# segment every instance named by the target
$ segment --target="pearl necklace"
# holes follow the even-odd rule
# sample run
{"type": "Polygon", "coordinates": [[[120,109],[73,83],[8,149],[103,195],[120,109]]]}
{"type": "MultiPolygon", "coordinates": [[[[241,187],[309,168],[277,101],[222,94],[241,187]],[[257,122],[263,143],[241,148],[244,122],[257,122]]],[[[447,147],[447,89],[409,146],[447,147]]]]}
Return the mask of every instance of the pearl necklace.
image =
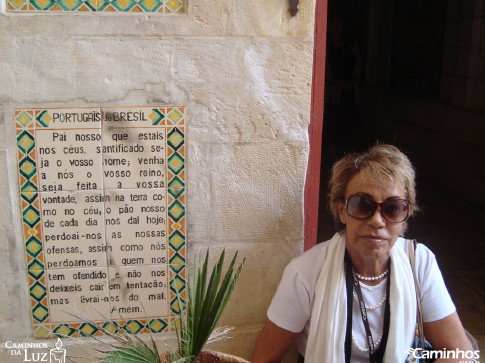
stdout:
{"type": "MultiPolygon", "coordinates": [[[[364,348],[360,346],[356,340],[354,335],[352,331],[352,340],[355,345],[360,351],[364,352],[368,352],[369,350],[368,348],[364,348]]],[[[382,335],[380,335],[376,341],[373,343],[375,349],[380,343],[382,339],[382,335]]]]}
{"type": "MultiPolygon", "coordinates": [[[[384,303],[386,299],[387,295],[387,292],[382,298],[376,305],[372,306],[365,305],[365,308],[368,310],[376,310],[381,307],[384,303]]],[[[354,291],[353,295],[354,299],[358,304],[358,298],[354,291]]]]}
{"type": "Polygon", "coordinates": [[[367,277],[368,276],[363,276],[358,273],[354,271],[358,279],[366,281],[374,281],[379,280],[386,276],[388,274],[389,270],[388,269],[381,274],[377,276],[367,277]]]}

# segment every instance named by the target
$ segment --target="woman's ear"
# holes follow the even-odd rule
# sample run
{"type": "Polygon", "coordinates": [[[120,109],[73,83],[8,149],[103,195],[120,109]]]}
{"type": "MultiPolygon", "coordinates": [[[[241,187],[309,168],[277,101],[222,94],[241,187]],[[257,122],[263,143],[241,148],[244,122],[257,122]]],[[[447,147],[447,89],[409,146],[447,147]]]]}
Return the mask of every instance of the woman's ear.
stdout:
{"type": "Polygon", "coordinates": [[[345,206],[343,201],[339,199],[338,204],[339,217],[342,224],[346,224],[346,219],[345,206]]]}

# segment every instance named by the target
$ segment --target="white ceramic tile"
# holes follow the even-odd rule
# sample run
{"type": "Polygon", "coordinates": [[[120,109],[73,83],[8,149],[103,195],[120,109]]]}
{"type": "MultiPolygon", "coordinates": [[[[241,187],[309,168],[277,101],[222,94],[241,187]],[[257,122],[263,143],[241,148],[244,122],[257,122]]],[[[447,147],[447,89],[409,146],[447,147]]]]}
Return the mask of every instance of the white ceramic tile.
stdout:
{"type": "Polygon", "coordinates": [[[157,123],[157,118],[161,118],[161,112],[157,109],[146,107],[139,108],[117,108],[103,109],[103,173],[105,188],[109,189],[114,188],[162,188],[166,186],[166,137],[165,126],[157,123]]]}
{"type": "Polygon", "coordinates": [[[43,243],[47,269],[106,266],[106,258],[104,218],[104,202],[102,191],[89,192],[43,192],[39,193],[43,243]]]}
{"type": "Polygon", "coordinates": [[[46,278],[50,321],[53,323],[84,321],[82,314],[91,319],[99,321],[109,317],[109,292],[106,268],[86,268],[84,269],[61,269],[53,271],[46,271],[46,278]]]}
{"type": "Polygon", "coordinates": [[[136,266],[108,267],[110,288],[111,304],[111,319],[115,320],[124,319],[141,319],[157,317],[167,317],[169,310],[168,265],[136,266]]]}
{"type": "MultiPolygon", "coordinates": [[[[101,158],[101,133],[99,128],[80,128],[79,123],[61,123],[56,127],[64,127],[59,129],[55,128],[37,128],[35,132],[39,186],[39,191],[74,190],[85,190],[102,189],[101,158]]],[[[81,117],[81,113],[71,113],[67,113],[81,117]]],[[[57,113],[51,111],[54,117],[57,113]]],[[[95,123],[94,127],[99,125],[95,123]]]]}
{"type": "Polygon", "coordinates": [[[168,248],[167,243],[167,200],[166,189],[124,189],[122,190],[109,190],[105,193],[110,201],[106,201],[106,234],[107,242],[110,247],[109,254],[110,265],[133,265],[163,263],[167,263],[168,248]]]}
{"type": "MultiPolygon", "coordinates": [[[[21,196],[21,209],[29,279],[30,303],[35,305],[32,313],[34,332],[42,323],[51,330],[64,329],[69,336],[83,321],[73,317],[68,312],[83,314],[102,324],[111,317],[123,325],[128,318],[132,328],[162,330],[169,320],[170,302],[174,302],[175,295],[169,285],[185,288],[185,223],[184,107],[139,107],[17,110],[15,114],[21,196]],[[168,234],[179,230],[180,236],[173,234],[169,247],[168,234]],[[170,260],[178,274],[171,272],[168,265],[170,260]],[[167,193],[169,179],[171,187],[167,193]]],[[[34,333],[43,338],[45,333],[34,333]]]]}
{"type": "Polygon", "coordinates": [[[184,1],[180,0],[172,0],[168,2],[133,3],[129,2],[121,2],[114,5],[109,3],[67,3],[60,6],[53,2],[42,4],[41,7],[37,6],[29,6],[24,3],[19,3],[14,0],[8,0],[6,7],[8,12],[26,12],[30,13],[34,12],[39,14],[44,13],[69,13],[76,12],[80,15],[96,12],[122,13],[143,13],[165,15],[184,12],[184,1]]]}

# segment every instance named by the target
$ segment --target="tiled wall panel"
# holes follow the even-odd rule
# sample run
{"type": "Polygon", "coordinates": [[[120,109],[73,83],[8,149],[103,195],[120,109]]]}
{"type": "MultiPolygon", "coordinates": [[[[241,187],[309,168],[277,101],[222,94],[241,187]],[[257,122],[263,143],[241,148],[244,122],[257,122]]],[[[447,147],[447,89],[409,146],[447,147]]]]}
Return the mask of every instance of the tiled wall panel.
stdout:
{"type": "Polygon", "coordinates": [[[36,337],[95,335],[99,333],[95,326],[86,323],[84,316],[104,327],[121,328],[134,333],[170,331],[172,327],[173,315],[178,306],[177,291],[184,297],[186,281],[185,270],[186,203],[185,196],[185,107],[151,107],[52,109],[17,109],[15,115],[20,205],[33,330],[36,337]]]}
{"type": "Polygon", "coordinates": [[[106,13],[167,13],[167,14],[183,12],[183,0],[90,0],[7,0],[7,10],[11,12],[40,12],[49,13],[58,12],[95,13],[103,12],[106,13]]]}

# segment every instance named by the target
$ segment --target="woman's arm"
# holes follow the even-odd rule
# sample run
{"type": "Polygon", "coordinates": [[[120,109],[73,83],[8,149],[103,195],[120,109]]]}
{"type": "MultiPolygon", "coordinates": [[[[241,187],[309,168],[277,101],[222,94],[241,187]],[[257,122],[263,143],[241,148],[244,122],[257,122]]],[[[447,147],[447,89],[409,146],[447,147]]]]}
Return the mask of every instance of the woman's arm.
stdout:
{"type": "Polygon", "coordinates": [[[268,319],[267,319],[261,333],[257,340],[253,353],[251,363],[275,363],[280,362],[295,341],[299,334],[281,328],[268,319]]]}
{"type": "MultiPolygon", "coordinates": [[[[435,350],[442,350],[445,348],[449,351],[457,348],[466,352],[467,351],[471,350],[471,347],[460,320],[457,313],[455,311],[454,313],[440,320],[432,322],[424,323],[424,330],[425,336],[435,350]]],[[[459,362],[465,360],[463,359],[450,360],[445,359],[439,359],[434,362],[459,362]]]]}

